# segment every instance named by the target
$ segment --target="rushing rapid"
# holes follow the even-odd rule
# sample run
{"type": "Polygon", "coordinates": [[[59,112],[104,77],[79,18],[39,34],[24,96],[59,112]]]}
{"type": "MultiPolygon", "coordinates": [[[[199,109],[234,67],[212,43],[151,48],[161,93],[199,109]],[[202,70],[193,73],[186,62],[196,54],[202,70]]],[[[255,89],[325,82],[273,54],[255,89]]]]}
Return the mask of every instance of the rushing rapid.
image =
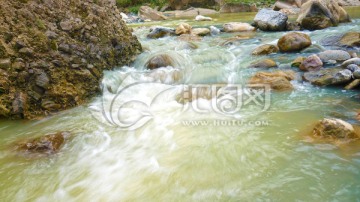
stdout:
{"type": "MultiPolygon", "coordinates": [[[[274,44],[285,32],[266,33],[259,31],[246,39],[228,41],[239,34],[224,34],[189,43],[172,37],[155,40],[145,38],[149,27],[135,27],[135,31],[145,50],[130,67],[119,67],[105,73],[102,83],[103,93],[88,104],[40,121],[1,121],[0,127],[0,199],[6,201],[252,201],[256,198],[260,201],[270,200],[281,201],[297,200],[308,201],[357,201],[360,196],[360,157],[359,144],[340,147],[324,143],[309,143],[304,136],[316,121],[325,117],[339,117],[353,124],[357,124],[354,118],[359,105],[356,91],[346,91],[339,88],[320,88],[299,80],[291,81],[296,90],[290,92],[272,93],[270,107],[264,111],[252,106],[244,107],[233,114],[224,114],[211,110],[213,100],[200,98],[197,104],[207,112],[200,112],[179,101],[179,97],[190,85],[213,84],[234,84],[245,85],[250,77],[258,70],[247,68],[251,63],[265,57],[250,57],[251,51],[259,45],[267,43],[274,44]],[[59,153],[48,158],[31,159],[18,156],[10,148],[13,141],[51,132],[67,130],[75,134],[59,153]],[[169,67],[151,71],[145,69],[146,60],[159,53],[172,55],[176,68],[169,67]]],[[[315,45],[302,54],[309,55],[316,49],[326,49],[318,44],[320,40],[330,35],[360,30],[360,20],[356,19],[352,23],[342,24],[338,27],[308,33],[315,45]]],[[[291,69],[288,64],[300,54],[277,54],[268,56],[281,64],[278,69],[291,69]]],[[[164,22],[164,26],[175,26],[180,20],[164,22]]],[[[232,16],[226,16],[227,21],[232,16]]]]}

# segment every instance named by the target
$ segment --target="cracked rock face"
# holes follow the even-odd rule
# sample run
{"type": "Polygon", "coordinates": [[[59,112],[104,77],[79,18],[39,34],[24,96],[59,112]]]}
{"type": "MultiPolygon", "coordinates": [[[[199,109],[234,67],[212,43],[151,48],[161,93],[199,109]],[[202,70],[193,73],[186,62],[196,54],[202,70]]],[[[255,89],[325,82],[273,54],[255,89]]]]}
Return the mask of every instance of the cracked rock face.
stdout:
{"type": "Polygon", "coordinates": [[[115,0],[94,1],[90,0],[75,0],[70,4],[64,0],[25,0],[23,1],[0,1],[0,8],[0,65],[0,118],[21,118],[30,119],[42,117],[51,113],[70,108],[81,104],[100,91],[99,85],[103,70],[111,69],[112,67],[129,64],[136,54],[140,53],[142,49],[137,39],[126,26],[122,20],[121,15],[115,4],[115,0]]]}

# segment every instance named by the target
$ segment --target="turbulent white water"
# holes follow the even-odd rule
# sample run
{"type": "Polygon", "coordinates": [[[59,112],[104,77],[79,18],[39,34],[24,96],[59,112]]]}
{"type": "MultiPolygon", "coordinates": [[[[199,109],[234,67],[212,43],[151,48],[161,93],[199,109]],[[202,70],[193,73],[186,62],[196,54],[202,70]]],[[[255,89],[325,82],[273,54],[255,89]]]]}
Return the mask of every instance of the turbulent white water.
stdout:
{"type": "MultiPolygon", "coordinates": [[[[267,43],[275,43],[283,33],[271,33],[257,32],[254,38],[239,41],[222,47],[225,40],[237,34],[226,34],[216,37],[205,37],[201,42],[193,42],[200,48],[188,49],[187,44],[172,37],[152,41],[144,37],[149,28],[140,28],[135,31],[146,50],[131,67],[124,67],[106,72],[102,84],[104,92],[87,106],[78,107],[42,121],[32,122],[0,122],[0,201],[296,201],[357,201],[360,197],[360,145],[340,148],[330,144],[313,144],[306,141],[304,134],[320,118],[338,116],[354,124],[359,124],[353,119],[360,105],[354,97],[357,91],[345,91],[339,88],[322,89],[299,81],[293,81],[295,91],[284,93],[271,93],[271,106],[266,112],[250,105],[231,115],[217,113],[211,108],[212,100],[199,99],[198,105],[204,112],[186,108],[175,99],[187,86],[197,84],[244,84],[257,70],[245,68],[251,63],[264,57],[250,57],[250,52],[257,46],[267,43]],[[18,139],[64,130],[70,131],[75,135],[58,154],[47,158],[35,159],[25,159],[8,150],[8,145],[18,139]],[[166,53],[175,58],[177,68],[163,68],[152,72],[145,70],[144,65],[149,58],[160,53],[166,53]]],[[[360,30],[360,20],[329,29],[309,33],[315,45],[327,35],[360,30]]],[[[301,54],[278,54],[269,56],[281,64],[289,62],[301,54]]],[[[291,69],[286,64],[278,69],[291,69]]]]}

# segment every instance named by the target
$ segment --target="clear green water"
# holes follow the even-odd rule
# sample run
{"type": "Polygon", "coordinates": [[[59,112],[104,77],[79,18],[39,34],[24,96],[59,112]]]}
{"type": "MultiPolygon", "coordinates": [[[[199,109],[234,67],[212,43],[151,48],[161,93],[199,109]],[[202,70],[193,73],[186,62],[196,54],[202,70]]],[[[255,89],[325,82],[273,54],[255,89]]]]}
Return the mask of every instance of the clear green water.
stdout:
{"type": "MultiPolygon", "coordinates": [[[[286,93],[271,93],[271,108],[265,113],[249,107],[232,116],[225,116],[212,112],[200,114],[190,110],[182,112],[182,105],[175,101],[176,92],[171,91],[158,99],[151,107],[155,118],[143,127],[135,131],[125,130],[105,124],[102,114],[93,111],[101,106],[100,98],[111,101],[115,95],[107,91],[87,105],[79,107],[40,121],[0,121],[0,201],[286,201],[360,201],[360,145],[356,143],[340,147],[324,143],[309,143],[304,136],[316,121],[325,117],[339,117],[356,125],[360,124],[354,118],[360,106],[358,100],[352,97],[358,95],[358,91],[344,91],[339,88],[321,89],[302,82],[294,81],[295,91],[286,93]],[[58,154],[47,158],[31,159],[16,155],[10,148],[13,141],[63,130],[70,131],[75,135],[58,154]],[[229,120],[240,119],[247,123],[251,121],[262,121],[268,123],[262,126],[244,125],[223,126],[219,125],[198,126],[183,124],[187,121],[199,120],[204,121],[229,120]]],[[[189,84],[200,83],[246,83],[255,70],[245,68],[253,61],[262,57],[250,57],[250,52],[260,44],[273,43],[284,33],[271,33],[257,32],[253,39],[243,40],[229,46],[218,45],[237,34],[225,34],[218,37],[206,37],[200,42],[194,42],[200,47],[195,50],[184,49],[185,43],[173,37],[156,40],[149,40],[145,38],[148,28],[136,28],[135,32],[147,51],[140,55],[132,68],[120,68],[105,73],[103,84],[113,91],[124,85],[140,81],[166,80],[166,84],[147,84],[133,88],[118,98],[122,101],[128,99],[148,100],[159,91],[183,83],[189,84]],[[153,55],[166,52],[174,56],[179,64],[180,79],[175,81],[166,77],[176,71],[169,69],[164,69],[152,74],[143,70],[145,61],[153,55]]],[[[338,27],[309,33],[315,43],[328,35],[360,30],[360,19],[338,27]]],[[[276,61],[283,64],[289,62],[300,54],[279,54],[270,56],[276,61]]],[[[230,15],[220,19],[216,22],[237,21],[237,15],[230,15]]],[[[176,20],[162,23],[166,26],[180,23],[176,20]]],[[[202,100],[202,106],[208,106],[210,101],[202,100]]]]}

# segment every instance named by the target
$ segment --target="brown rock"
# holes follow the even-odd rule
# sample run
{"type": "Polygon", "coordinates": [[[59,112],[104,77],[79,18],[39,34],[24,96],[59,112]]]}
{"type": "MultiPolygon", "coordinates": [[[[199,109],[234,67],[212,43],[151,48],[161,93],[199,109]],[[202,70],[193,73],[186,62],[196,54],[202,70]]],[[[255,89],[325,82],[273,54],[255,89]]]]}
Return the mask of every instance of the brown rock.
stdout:
{"type": "Polygon", "coordinates": [[[349,32],[347,33],[341,37],[340,41],[339,41],[341,45],[353,47],[360,47],[360,32],[349,32]]]}
{"type": "Polygon", "coordinates": [[[196,29],[192,29],[191,32],[192,35],[203,36],[211,35],[210,34],[210,29],[206,28],[194,28],[196,29]]]}
{"type": "Polygon", "coordinates": [[[279,91],[284,91],[293,90],[293,85],[289,82],[295,78],[294,72],[290,71],[285,72],[281,71],[276,71],[278,72],[260,72],[256,73],[253,77],[250,78],[249,84],[252,85],[269,85],[269,86],[272,90],[279,91]]]}
{"type": "Polygon", "coordinates": [[[162,67],[165,67],[170,66],[174,67],[174,61],[169,55],[165,54],[161,54],[153,57],[149,59],[147,63],[145,65],[146,68],[152,70],[162,67]]]}
{"type": "Polygon", "coordinates": [[[270,59],[266,59],[259,61],[255,62],[250,65],[250,68],[268,68],[277,67],[277,66],[276,62],[270,59]]]}
{"type": "Polygon", "coordinates": [[[278,44],[280,51],[285,52],[293,52],[302,50],[308,47],[312,44],[310,37],[306,34],[301,33],[297,32],[293,32],[286,34],[279,39],[278,44]]]}
{"type": "Polygon", "coordinates": [[[157,21],[165,20],[168,18],[162,14],[162,13],[155,10],[147,6],[141,6],[139,10],[139,14],[140,18],[145,19],[157,21]]]}
{"type": "Polygon", "coordinates": [[[354,129],[352,125],[342,120],[338,119],[323,119],[317,123],[313,130],[313,135],[316,137],[326,138],[333,139],[355,139],[359,138],[354,129]]]}
{"type": "Polygon", "coordinates": [[[309,0],[301,6],[301,11],[299,16],[297,20],[305,29],[313,30],[322,29],[332,26],[337,26],[341,22],[350,22],[350,17],[342,7],[338,5],[338,1],[334,0],[309,0]]]}
{"type": "Polygon", "coordinates": [[[344,89],[349,90],[351,90],[358,87],[360,84],[360,79],[356,79],[353,81],[344,88],[344,89]]]}
{"type": "Polygon", "coordinates": [[[181,23],[176,29],[175,31],[176,35],[189,34],[191,33],[191,29],[192,29],[191,25],[190,25],[186,23],[181,23]]]}
{"type": "Polygon", "coordinates": [[[65,141],[71,134],[68,132],[57,132],[59,133],[54,133],[46,135],[41,137],[28,140],[21,142],[16,144],[16,150],[22,152],[26,152],[32,154],[37,154],[35,153],[42,154],[52,154],[58,152],[61,148],[65,142],[65,141]]]}
{"type": "Polygon", "coordinates": [[[252,54],[255,55],[267,55],[273,53],[277,53],[279,50],[277,46],[268,44],[264,44],[266,45],[262,45],[258,47],[254,50],[253,50],[252,54]]]}
{"type": "Polygon", "coordinates": [[[231,13],[248,12],[257,12],[258,10],[256,4],[251,4],[253,5],[242,3],[227,3],[223,5],[220,10],[220,13],[231,13]]]}
{"type": "Polygon", "coordinates": [[[0,69],[5,69],[6,70],[11,68],[11,61],[8,57],[7,59],[0,59],[0,69]]]}
{"type": "Polygon", "coordinates": [[[305,59],[306,58],[301,56],[297,58],[291,63],[292,68],[293,67],[300,67],[300,66],[303,62],[305,59]]]}

